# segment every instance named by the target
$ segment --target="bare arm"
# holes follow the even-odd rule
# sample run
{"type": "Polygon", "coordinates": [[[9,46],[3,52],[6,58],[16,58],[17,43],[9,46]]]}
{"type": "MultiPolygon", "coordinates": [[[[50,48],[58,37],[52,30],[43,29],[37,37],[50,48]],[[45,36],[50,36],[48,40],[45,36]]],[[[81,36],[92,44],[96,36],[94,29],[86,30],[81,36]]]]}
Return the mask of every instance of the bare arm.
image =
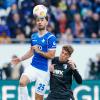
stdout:
{"type": "Polygon", "coordinates": [[[47,52],[39,51],[38,53],[44,57],[50,59],[54,58],[55,54],[55,50],[51,50],[47,52]]]}
{"type": "Polygon", "coordinates": [[[30,47],[30,49],[19,59],[22,61],[23,61],[31,57],[32,57],[33,53],[32,47],[30,47]]]}
{"type": "Polygon", "coordinates": [[[16,64],[29,58],[33,55],[33,51],[31,47],[21,58],[18,58],[12,59],[12,63],[16,64]]]}

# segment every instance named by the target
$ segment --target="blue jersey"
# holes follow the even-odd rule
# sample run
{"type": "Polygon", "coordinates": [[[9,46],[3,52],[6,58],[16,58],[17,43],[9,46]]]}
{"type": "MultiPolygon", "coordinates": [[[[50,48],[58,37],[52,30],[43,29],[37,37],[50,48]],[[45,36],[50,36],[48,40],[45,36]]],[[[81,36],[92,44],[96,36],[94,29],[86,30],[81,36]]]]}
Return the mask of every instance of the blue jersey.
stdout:
{"type": "MultiPolygon", "coordinates": [[[[56,38],[52,33],[48,32],[42,36],[40,37],[38,33],[39,32],[32,34],[31,39],[31,46],[38,45],[41,51],[46,52],[51,49],[52,51],[52,49],[56,49],[56,38]]],[[[42,56],[38,53],[34,52],[34,56],[33,56],[31,65],[39,69],[44,71],[48,71],[48,66],[50,59],[48,59],[42,56]]]]}

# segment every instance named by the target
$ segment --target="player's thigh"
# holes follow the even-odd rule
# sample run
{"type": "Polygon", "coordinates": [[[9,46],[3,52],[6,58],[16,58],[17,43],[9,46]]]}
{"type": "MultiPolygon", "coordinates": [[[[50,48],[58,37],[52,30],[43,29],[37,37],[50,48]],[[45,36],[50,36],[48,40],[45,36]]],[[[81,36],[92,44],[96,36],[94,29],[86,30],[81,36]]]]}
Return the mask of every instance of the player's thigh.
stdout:
{"type": "Polygon", "coordinates": [[[35,81],[36,73],[34,69],[30,64],[26,69],[25,67],[25,70],[22,75],[20,81],[20,83],[24,84],[24,85],[30,82],[35,81]]]}
{"type": "Polygon", "coordinates": [[[37,77],[36,84],[36,89],[35,90],[37,94],[44,95],[46,90],[47,89],[50,78],[50,74],[47,72],[41,71],[37,71],[39,72],[37,77]]]}
{"type": "Polygon", "coordinates": [[[22,75],[20,79],[20,86],[26,86],[30,81],[28,77],[26,75],[22,75]]]}
{"type": "Polygon", "coordinates": [[[43,95],[42,95],[35,93],[35,100],[43,100],[43,95]]]}

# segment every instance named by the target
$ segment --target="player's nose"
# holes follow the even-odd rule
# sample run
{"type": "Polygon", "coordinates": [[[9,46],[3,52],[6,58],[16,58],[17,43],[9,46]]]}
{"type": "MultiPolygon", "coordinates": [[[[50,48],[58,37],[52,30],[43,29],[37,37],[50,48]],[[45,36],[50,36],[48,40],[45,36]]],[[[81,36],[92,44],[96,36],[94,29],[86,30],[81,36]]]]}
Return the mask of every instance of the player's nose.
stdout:
{"type": "Polygon", "coordinates": [[[66,54],[62,53],[62,57],[66,54]]]}

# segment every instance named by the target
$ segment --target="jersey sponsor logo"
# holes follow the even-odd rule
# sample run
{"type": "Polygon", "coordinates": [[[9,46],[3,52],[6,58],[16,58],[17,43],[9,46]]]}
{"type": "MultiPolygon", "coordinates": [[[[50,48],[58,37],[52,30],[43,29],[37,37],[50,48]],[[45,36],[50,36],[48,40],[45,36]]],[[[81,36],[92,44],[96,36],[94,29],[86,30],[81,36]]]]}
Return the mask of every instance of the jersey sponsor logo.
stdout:
{"type": "Polygon", "coordinates": [[[42,50],[42,46],[38,45],[38,47],[41,51],[42,50]]]}
{"type": "Polygon", "coordinates": [[[63,77],[63,72],[64,71],[55,69],[53,72],[53,75],[60,77],[63,77]]]}
{"type": "Polygon", "coordinates": [[[38,41],[36,40],[31,40],[34,41],[38,41]]]}
{"type": "Polygon", "coordinates": [[[65,70],[66,68],[67,70],[67,64],[63,64],[65,70]]]}

